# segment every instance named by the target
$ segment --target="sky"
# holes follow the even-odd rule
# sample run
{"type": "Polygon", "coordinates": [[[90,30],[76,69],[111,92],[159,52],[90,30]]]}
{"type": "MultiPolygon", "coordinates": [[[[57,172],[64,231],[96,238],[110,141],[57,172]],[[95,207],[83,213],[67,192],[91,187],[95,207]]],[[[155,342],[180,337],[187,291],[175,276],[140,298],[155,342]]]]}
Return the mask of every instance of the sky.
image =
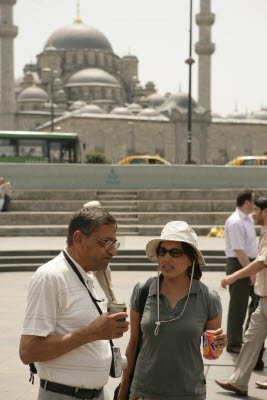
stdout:
{"type": "MultiPolygon", "coordinates": [[[[139,61],[139,80],[142,85],[151,80],[155,83],[158,93],[163,94],[168,92],[175,93],[179,91],[188,92],[188,66],[184,63],[189,54],[189,13],[190,0],[84,0],[80,0],[80,15],[84,23],[92,26],[104,33],[112,45],[114,53],[121,57],[130,53],[136,55],[139,61]]],[[[243,113],[251,113],[267,106],[267,53],[266,48],[267,26],[267,0],[211,0],[211,10],[215,15],[215,23],[212,28],[212,40],[217,47],[212,57],[212,86],[211,101],[212,111],[224,116],[236,110],[243,113]]],[[[72,23],[76,17],[77,0],[18,0],[14,8],[14,23],[19,27],[19,33],[14,42],[15,78],[21,76],[24,64],[37,61],[35,56],[42,52],[45,43],[50,35],[59,28],[72,23]]],[[[196,62],[192,68],[192,95],[197,101],[198,95],[197,83],[198,77],[198,58],[193,46],[193,57],[196,62]]],[[[200,0],[193,0],[193,43],[198,41],[198,28],[195,22],[195,14],[199,12],[200,0]]]]}

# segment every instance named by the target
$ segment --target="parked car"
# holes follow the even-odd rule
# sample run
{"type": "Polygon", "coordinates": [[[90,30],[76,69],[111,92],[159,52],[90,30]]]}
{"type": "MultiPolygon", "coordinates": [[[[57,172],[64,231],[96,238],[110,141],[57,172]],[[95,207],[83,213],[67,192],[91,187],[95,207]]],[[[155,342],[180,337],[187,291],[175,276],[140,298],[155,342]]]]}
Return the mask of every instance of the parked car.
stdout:
{"type": "Polygon", "coordinates": [[[267,157],[263,156],[240,156],[227,163],[226,166],[267,166],[267,157]]]}
{"type": "Polygon", "coordinates": [[[130,156],[118,162],[117,164],[122,165],[136,164],[143,165],[141,164],[150,165],[156,165],[154,164],[161,165],[170,165],[170,163],[165,160],[158,155],[154,156],[146,155],[132,155],[134,156],[130,156]]]}

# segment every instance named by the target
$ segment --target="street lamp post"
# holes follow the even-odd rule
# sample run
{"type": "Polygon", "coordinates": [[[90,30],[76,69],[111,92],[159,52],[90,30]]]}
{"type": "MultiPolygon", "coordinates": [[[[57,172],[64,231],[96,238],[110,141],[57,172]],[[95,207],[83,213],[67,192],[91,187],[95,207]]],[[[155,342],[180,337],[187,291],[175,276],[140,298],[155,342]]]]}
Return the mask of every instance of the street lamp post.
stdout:
{"type": "Polygon", "coordinates": [[[51,70],[51,132],[54,132],[54,72],[55,71],[51,70]]]}
{"type": "Polygon", "coordinates": [[[185,62],[188,64],[189,68],[189,79],[188,100],[188,114],[187,135],[187,159],[186,164],[192,164],[191,149],[192,151],[192,123],[191,119],[192,115],[192,99],[191,95],[192,77],[192,65],[193,65],[195,61],[192,57],[192,0],[190,0],[190,12],[189,27],[190,25],[189,34],[189,57],[185,62]]]}

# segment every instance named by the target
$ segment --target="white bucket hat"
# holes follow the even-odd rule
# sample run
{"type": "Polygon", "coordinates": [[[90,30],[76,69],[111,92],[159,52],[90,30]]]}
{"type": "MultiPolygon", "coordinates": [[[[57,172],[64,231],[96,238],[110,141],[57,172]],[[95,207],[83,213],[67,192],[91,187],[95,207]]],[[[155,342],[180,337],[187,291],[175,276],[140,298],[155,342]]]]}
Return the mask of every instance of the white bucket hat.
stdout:
{"type": "Polygon", "coordinates": [[[97,207],[101,208],[101,205],[99,201],[95,200],[91,201],[90,201],[84,204],[83,207],[97,207]]]}
{"type": "Polygon", "coordinates": [[[158,246],[161,241],[174,241],[187,243],[192,246],[195,250],[198,258],[198,262],[200,266],[205,266],[206,264],[202,254],[198,247],[197,235],[193,229],[184,221],[171,221],[165,225],[161,233],[160,238],[154,239],[148,242],[146,246],[146,253],[147,257],[153,261],[158,263],[158,258],[156,252],[158,246]]]}

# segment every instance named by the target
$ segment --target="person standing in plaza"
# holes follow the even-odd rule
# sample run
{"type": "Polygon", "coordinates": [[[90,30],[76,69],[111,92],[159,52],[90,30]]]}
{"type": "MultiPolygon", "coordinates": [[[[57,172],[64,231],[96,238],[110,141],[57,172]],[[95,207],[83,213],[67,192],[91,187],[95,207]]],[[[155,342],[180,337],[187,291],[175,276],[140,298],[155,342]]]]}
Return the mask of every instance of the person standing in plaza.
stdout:
{"type": "MultiPolygon", "coordinates": [[[[235,211],[227,220],[225,224],[225,241],[226,247],[225,252],[227,257],[226,272],[229,275],[247,266],[257,256],[257,239],[253,219],[251,214],[253,210],[254,192],[252,189],[244,189],[238,193],[236,204],[237,206],[235,211]]],[[[255,275],[250,278],[248,277],[239,280],[229,286],[230,299],[229,306],[227,324],[227,334],[228,342],[227,351],[235,353],[239,353],[242,347],[243,331],[243,325],[245,321],[250,291],[250,287],[255,281],[255,275]]]]}
{"type": "Polygon", "coordinates": [[[197,235],[191,227],[184,221],[171,221],[164,226],[160,237],[151,240],[147,243],[146,250],[147,257],[151,260],[158,263],[158,275],[145,283],[141,281],[134,287],[130,302],[130,311],[131,331],[126,353],[128,361],[128,367],[124,370],[121,384],[117,400],[164,400],[168,399],[179,400],[206,400],[206,382],[204,374],[204,366],[200,346],[202,335],[207,330],[214,330],[214,343],[221,354],[227,342],[226,336],[221,328],[222,310],[220,298],[217,292],[210,289],[200,281],[202,274],[201,266],[206,264],[198,245],[197,235]],[[144,287],[149,283],[147,294],[144,300],[144,287]]]}
{"type": "MultiPolygon", "coordinates": [[[[252,315],[248,329],[244,335],[244,343],[238,359],[234,374],[230,377],[229,381],[215,380],[216,383],[225,390],[234,392],[239,395],[243,396],[247,396],[248,388],[248,384],[261,347],[263,342],[267,336],[267,197],[261,197],[255,200],[253,215],[255,219],[255,223],[262,226],[259,242],[258,254],[255,260],[244,268],[235,272],[222,280],[221,285],[225,288],[239,280],[257,274],[255,285],[255,293],[260,297],[259,306],[252,315]]],[[[265,382],[255,382],[260,387],[267,390],[267,381],[265,382]]]]}
{"type": "Polygon", "coordinates": [[[3,212],[7,212],[10,201],[10,197],[12,192],[12,186],[10,182],[5,182],[5,179],[2,177],[0,177],[0,211],[3,212]]]}
{"type": "Polygon", "coordinates": [[[112,358],[109,340],[121,337],[128,329],[127,313],[123,312],[111,315],[104,312],[101,316],[96,306],[102,307],[94,288],[92,271],[105,270],[119,246],[116,236],[117,222],[105,209],[94,207],[80,209],[73,214],[68,227],[67,246],[57,257],[40,267],[34,275],[30,283],[27,304],[20,345],[20,357],[24,364],[34,363],[40,379],[40,386],[38,400],[68,400],[72,398],[108,400],[104,387],[108,380],[112,358]]]}
{"type": "MultiPolygon", "coordinates": [[[[112,301],[116,301],[116,299],[112,283],[111,272],[110,266],[109,264],[105,270],[93,271],[94,274],[103,291],[104,292],[108,302],[107,304],[108,310],[112,301]]],[[[95,200],[87,202],[82,206],[84,207],[102,207],[100,202],[96,200],[95,200]]]]}

